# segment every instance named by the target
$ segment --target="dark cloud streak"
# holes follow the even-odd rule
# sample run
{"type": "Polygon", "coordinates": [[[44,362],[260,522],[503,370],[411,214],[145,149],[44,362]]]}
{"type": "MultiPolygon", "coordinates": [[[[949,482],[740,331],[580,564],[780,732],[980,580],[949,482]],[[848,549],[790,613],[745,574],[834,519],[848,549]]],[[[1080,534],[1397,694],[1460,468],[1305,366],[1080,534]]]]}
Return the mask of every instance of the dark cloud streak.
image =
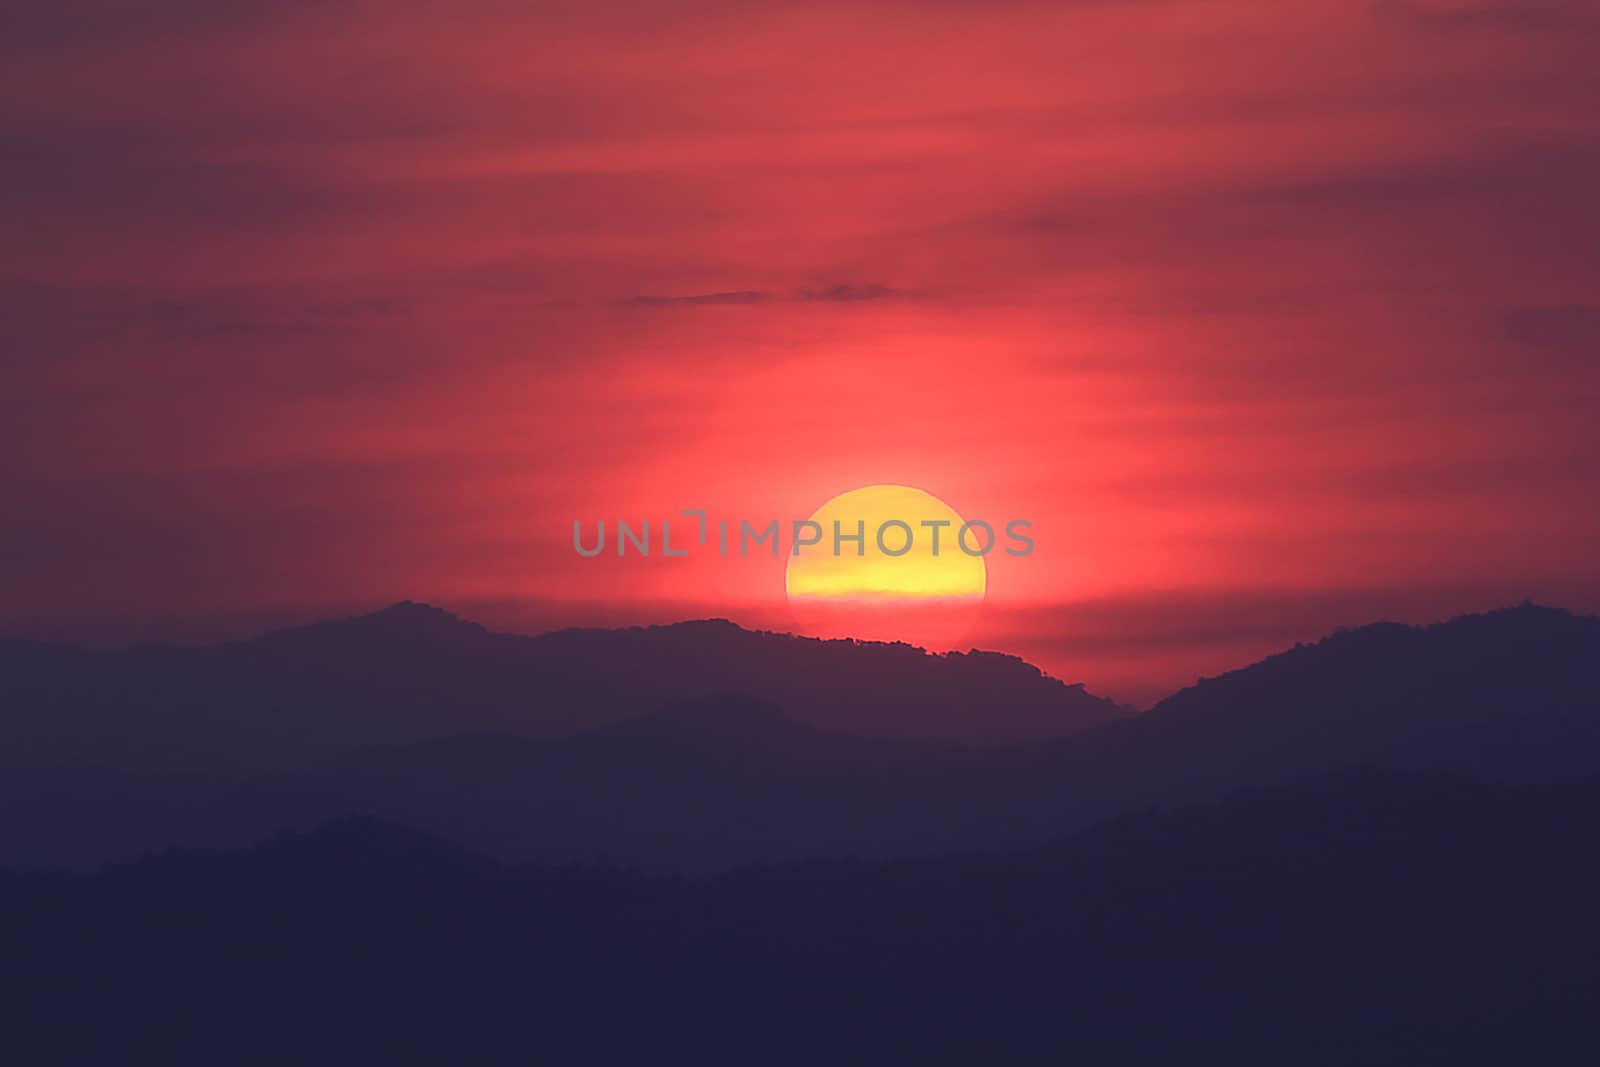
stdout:
{"type": "Polygon", "coordinates": [[[822,289],[803,289],[796,292],[780,293],[758,290],[738,290],[676,296],[641,295],[630,298],[627,304],[643,307],[697,306],[717,305],[744,306],[784,302],[848,304],[911,298],[906,291],[879,284],[857,284],[841,283],[822,289]]]}

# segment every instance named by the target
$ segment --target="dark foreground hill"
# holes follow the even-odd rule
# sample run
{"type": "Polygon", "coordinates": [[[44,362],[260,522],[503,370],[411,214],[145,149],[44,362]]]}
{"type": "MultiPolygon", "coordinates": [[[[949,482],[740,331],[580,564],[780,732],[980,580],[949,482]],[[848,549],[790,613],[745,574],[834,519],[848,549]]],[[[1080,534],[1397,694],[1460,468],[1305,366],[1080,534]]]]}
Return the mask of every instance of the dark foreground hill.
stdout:
{"type": "Polygon", "coordinates": [[[1509,788],[1441,777],[1358,774],[1236,795],[1216,806],[1126,816],[1048,848],[885,865],[819,864],[752,869],[699,883],[596,870],[507,867],[385,823],[348,821],[237,853],[175,853],[95,875],[0,875],[0,993],[8,1058],[21,1064],[270,1064],[905,1064],[1476,1064],[1593,1062],[1600,889],[1600,781],[1509,788]]]}

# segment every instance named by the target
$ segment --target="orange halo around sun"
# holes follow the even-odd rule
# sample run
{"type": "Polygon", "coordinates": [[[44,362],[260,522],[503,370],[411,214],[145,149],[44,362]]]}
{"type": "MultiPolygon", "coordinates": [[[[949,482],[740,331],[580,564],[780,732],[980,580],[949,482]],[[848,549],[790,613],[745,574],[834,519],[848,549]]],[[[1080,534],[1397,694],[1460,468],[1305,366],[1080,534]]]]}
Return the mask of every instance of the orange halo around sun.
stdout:
{"type": "Polygon", "coordinates": [[[963,552],[956,539],[965,519],[948,504],[923,490],[901,485],[872,485],[848,491],[825,502],[809,518],[821,530],[819,542],[789,555],[785,578],[787,597],[801,630],[823,636],[851,636],[874,640],[901,640],[930,647],[951,647],[969,631],[987,591],[987,571],[984,557],[963,552]],[[834,541],[836,529],[841,536],[837,555],[834,541]],[[848,539],[859,532],[861,542],[848,539]]]}

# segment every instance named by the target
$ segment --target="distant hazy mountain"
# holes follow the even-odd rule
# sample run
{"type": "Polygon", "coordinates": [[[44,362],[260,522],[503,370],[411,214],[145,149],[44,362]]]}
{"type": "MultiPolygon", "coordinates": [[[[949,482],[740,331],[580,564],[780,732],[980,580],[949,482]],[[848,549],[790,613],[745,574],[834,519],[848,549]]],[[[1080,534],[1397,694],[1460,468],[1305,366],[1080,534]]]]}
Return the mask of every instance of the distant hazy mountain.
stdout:
{"type": "MultiPolygon", "coordinates": [[[[1356,765],[1453,771],[1493,780],[1533,781],[1600,770],[1600,621],[1527,606],[1420,628],[1384,624],[1343,632],[1180,692],[1149,711],[1061,739],[1009,746],[976,746],[903,738],[870,738],[819,727],[774,702],[735,692],[715,692],[654,711],[570,735],[543,739],[480,730],[321,754],[269,773],[151,773],[106,758],[93,765],[14,767],[0,778],[0,862],[39,867],[94,864],[175,843],[228,845],[350,814],[382,816],[511,860],[607,860],[629,865],[698,871],[819,856],[887,857],[1026,845],[1135,808],[1200,800],[1239,786],[1280,782],[1356,765]]],[[[577,646],[743,641],[772,642],[778,660],[797,652],[835,654],[852,670],[880,661],[938,671],[949,663],[888,648],[797,642],[715,624],[620,633],[554,635],[577,646]]],[[[353,624],[309,628],[244,646],[252,656],[307,662],[266,646],[309,647],[338,667],[306,673],[337,691],[359,691],[363,672],[387,675],[388,658],[363,660],[353,649],[376,647],[365,630],[396,621],[388,612],[353,624]]],[[[498,639],[431,612],[447,639],[418,650],[498,639]]],[[[726,678],[689,654],[707,691],[726,678]]],[[[455,720],[470,726],[482,717],[463,704],[455,720]]],[[[991,700],[997,717],[1005,717],[1003,690],[991,700]]],[[[810,678],[813,693],[832,679],[810,678]]],[[[325,696],[306,706],[333,708],[325,696]]]]}
{"type": "Polygon", "coordinates": [[[1261,1065],[1592,1063],[1600,885],[1600,781],[1507,788],[1445,778],[1364,773],[1240,793],[1217,805],[1126,817],[1038,849],[879,865],[824,863],[754,869],[696,884],[611,871],[504,867],[426,836],[372,820],[348,820],[235,853],[173,853],[94,876],[0,874],[0,976],[9,1057],[16,1063],[440,1064],[971,1065],[1214,1063],[1261,1065]]]}
{"type": "Polygon", "coordinates": [[[534,637],[495,634],[434,608],[407,602],[368,616],[316,624],[227,645],[189,649],[157,648],[93,651],[21,641],[0,642],[0,764],[98,763],[128,768],[201,771],[272,768],[357,745],[415,741],[486,730],[528,738],[559,737],[647,714],[669,704],[723,691],[738,691],[779,705],[799,722],[869,736],[927,737],[986,743],[1060,737],[1131,714],[1131,710],[1051,678],[1017,658],[987,651],[933,656],[911,646],[819,640],[745,630],[721,619],[626,630],[567,630],[534,637]]]}

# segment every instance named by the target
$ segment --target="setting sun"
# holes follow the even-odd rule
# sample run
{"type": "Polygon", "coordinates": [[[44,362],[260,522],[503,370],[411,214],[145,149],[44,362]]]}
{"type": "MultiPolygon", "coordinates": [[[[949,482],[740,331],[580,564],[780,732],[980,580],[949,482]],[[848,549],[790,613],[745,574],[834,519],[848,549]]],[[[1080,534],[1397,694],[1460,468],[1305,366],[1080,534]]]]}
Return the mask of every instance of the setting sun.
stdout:
{"type": "Polygon", "coordinates": [[[945,502],[923,490],[901,485],[873,485],[852,490],[828,500],[810,516],[816,542],[790,554],[785,575],[786,593],[801,628],[818,634],[883,639],[897,638],[928,645],[946,644],[965,635],[986,593],[987,571],[983,556],[969,553],[989,549],[994,531],[979,527],[966,532],[962,549],[963,517],[945,502]]]}

